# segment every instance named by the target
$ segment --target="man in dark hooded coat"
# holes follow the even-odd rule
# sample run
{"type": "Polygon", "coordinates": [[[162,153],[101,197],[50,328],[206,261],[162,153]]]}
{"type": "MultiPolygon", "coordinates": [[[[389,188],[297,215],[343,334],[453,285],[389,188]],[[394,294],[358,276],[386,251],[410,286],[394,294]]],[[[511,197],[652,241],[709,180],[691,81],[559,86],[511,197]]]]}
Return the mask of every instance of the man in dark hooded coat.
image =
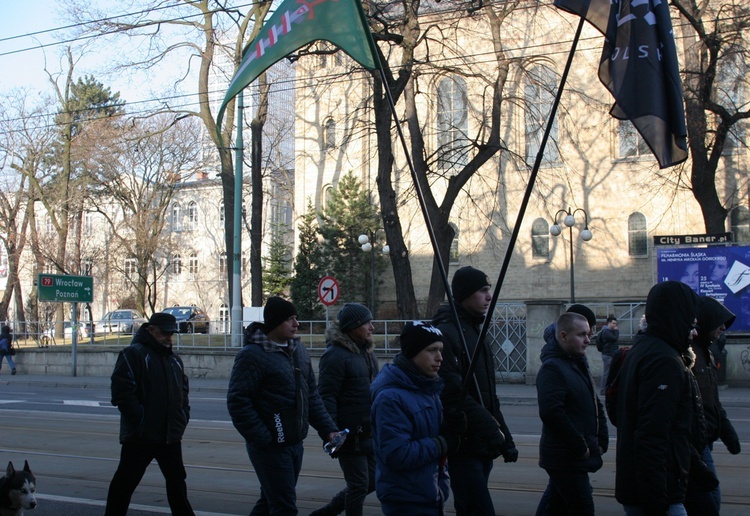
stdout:
{"type": "MultiPolygon", "coordinates": [[[[731,454],[738,454],[741,450],[738,436],[719,399],[717,367],[709,347],[734,323],[736,316],[717,300],[709,297],[701,297],[698,309],[697,322],[697,334],[692,343],[692,349],[695,355],[695,362],[692,369],[700,391],[706,427],[705,446],[700,450],[702,461],[716,474],[712,453],[713,443],[720,438],[731,454]]],[[[713,490],[702,489],[690,481],[685,503],[688,513],[703,516],[718,515],[720,511],[721,498],[719,485],[713,490]]]]}
{"type": "Polygon", "coordinates": [[[674,281],[667,281],[654,286],[648,294],[645,313],[648,324],[645,334],[637,341],[626,356],[620,372],[617,412],[618,427],[616,461],[616,498],[625,508],[626,514],[664,515],[670,510],[684,513],[684,502],[691,460],[692,438],[696,392],[695,383],[684,359],[696,321],[699,297],[688,285],[674,281]]]}

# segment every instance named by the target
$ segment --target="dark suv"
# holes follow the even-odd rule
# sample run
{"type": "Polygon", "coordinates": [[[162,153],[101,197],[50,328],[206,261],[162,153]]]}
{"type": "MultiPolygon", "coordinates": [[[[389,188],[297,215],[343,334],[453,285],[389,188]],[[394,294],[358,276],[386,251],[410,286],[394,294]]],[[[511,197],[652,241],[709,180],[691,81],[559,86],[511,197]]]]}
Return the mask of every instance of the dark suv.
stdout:
{"type": "Polygon", "coordinates": [[[163,310],[163,312],[173,315],[176,318],[178,327],[180,333],[209,333],[210,319],[205,311],[195,306],[174,306],[163,310]]]}

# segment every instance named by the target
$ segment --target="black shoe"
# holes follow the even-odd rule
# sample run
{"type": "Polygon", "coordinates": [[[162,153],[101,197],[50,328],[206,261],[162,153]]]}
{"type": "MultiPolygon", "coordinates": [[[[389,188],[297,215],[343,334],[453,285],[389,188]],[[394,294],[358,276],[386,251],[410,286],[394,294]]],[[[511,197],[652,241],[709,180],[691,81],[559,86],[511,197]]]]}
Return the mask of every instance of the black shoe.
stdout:
{"type": "Polygon", "coordinates": [[[11,375],[16,375],[16,370],[14,367],[11,372],[11,375]]]}
{"type": "Polygon", "coordinates": [[[330,504],[328,504],[319,509],[316,510],[310,513],[310,516],[337,516],[339,513],[332,508],[330,504]]]}

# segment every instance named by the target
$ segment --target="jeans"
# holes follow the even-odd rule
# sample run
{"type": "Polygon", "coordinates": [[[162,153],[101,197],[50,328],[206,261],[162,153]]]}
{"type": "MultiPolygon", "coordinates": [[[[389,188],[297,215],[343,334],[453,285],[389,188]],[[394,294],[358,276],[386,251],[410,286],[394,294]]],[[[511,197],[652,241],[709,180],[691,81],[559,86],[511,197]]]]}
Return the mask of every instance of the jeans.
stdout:
{"type": "Polygon", "coordinates": [[[296,484],[301,468],[303,456],[303,447],[302,443],[282,447],[274,446],[257,446],[249,442],[246,446],[250,460],[256,472],[261,488],[259,498],[250,514],[252,516],[281,515],[297,515],[296,498],[296,484]]]}
{"type": "Polygon", "coordinates": [[[593,516],[595,512],[592,487],[590,483],[588,473],[583,471],[572,471],[547,469],[549,480],[547,487],[540,501],[535,516],[556,515],[587,516],[593,516]]]}
{"type": "Polygon", "coordinates": [[[2,366],[2,362],[3,358],[5,358],[11,368],[11,371],[14,372],[16,368],[16,367],[13,360],[11,355],[9,354],[6,355],[0,354],[0,370],[2,366]]]}
{"type": "MultiPolygon", "coordinates": [[[[712,491],[701,491],[691,487],[689,483],[684,504],[687,511],[691,516],[718,516],[720,513],[721,495],[719,486],[712,491]]],[[[711,445],[708,445],[703,449],[701,457],[709,469],[716,475],[716,470],[711,450],[711,445]]]]}
{"type": "Polygon", "coordinates": [[[450,477],[451,488],[454,498],[454,505],[457,516],[494,516],[495,512],[493,503],[488,488],[489,476],[493,466],[493,461],[489,459],[481,459],[458,456],[450,456],[448,460],[448,470],[450,477]]]}
{"type": "MultiPolygon", "coordinates": [[[[667,510],[667,516],[687,516],[686,510],[683,504],[679,503],[670,505],[667,510]]],[[[644,516],[645,513],[643,508],[640,506],[623,505],[624,509],[627,516],[644,516]]]]}
{"type": "Polygon", "coordinates": [[[105,516],[125,516],[133,493],[140,482],[146,470],[152,459],[156,460],[165,479],[168,502],[172,513],[182,515],[189,516],[194,514],[187,497],[186,476],[181,449],[181,442],[168,444],[138,444],[126,443],[122,445],[119,465],[110,484],[105,512],[105,516]]]}
{"type": "Polygon", "coordinates": [[[346,487],[334,496],[327,506],[332,513],[340,514],[343,510],[347,516],[361,516],[363,512],[363,506],[366,496],[375,490],[375,463],[374,454],[340,454],[338,458],[340,467],[344,475],[346,487]]]}
{"type": "Polygon", "coordinates": [[[606,392],[606,384],[612,359],[611,355],[602,354],[602,372],[600,384],[600,394],[605,396],[606,392]]]}

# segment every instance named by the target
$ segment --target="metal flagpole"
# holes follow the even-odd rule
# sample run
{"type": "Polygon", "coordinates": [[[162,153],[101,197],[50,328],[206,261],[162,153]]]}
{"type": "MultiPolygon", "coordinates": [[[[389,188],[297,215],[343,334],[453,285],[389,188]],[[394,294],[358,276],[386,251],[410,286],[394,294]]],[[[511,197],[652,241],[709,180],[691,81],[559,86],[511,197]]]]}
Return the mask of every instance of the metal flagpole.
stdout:
{"type": "Polygon", "coordinates": [[[507,272],[512,254],[530,198],[543,157],[545,149],[557,111],[561,97],[584,24],[586,12],[580,14],[580,20],[557,92],[531,173],[521,206],[518,213],[498,279],[495,285],[492,299],[473,353],[469,365],[467,376],[464,382],[463,391],[467,392],[469,374],[473,371],[479,346],[484,340],[488,332],[490,322],[496,306],[500,290],[507,272]]]}
{"type": "Polygon", "coordinates": [[[237,348],[241,347],[242,343],[241,264],[241,226],[243,171],[243,113],[244,107],[242,90],[237,94],[237,126],[235,166],[234,202],[233,211],[234,224],[233,247],[233,268],[232,283],[233,289],[231,313],[231,346],[237,348]]]}

